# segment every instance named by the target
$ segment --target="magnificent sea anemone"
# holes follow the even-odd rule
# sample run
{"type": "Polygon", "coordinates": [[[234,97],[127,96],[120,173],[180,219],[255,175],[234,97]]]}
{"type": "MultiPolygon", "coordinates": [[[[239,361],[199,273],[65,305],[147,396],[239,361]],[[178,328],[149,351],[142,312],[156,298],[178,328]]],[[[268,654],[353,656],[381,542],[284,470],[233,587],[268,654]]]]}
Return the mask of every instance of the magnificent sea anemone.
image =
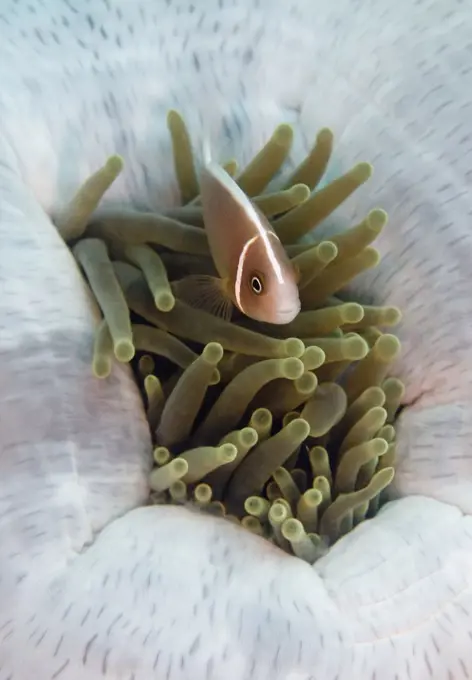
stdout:
{"type": "Polygon", "coordinates": [[[173,110],[168,116],[175,166],[183,205],[164,214],[133,211],[100,214],[95,212],[103,195],[122,168],[121,158],[113,157],[81,187],[56,221],[60,232],[68,239],[104,315],[96,334],[93,367],[97,377],[109,376],[114,358],[126,363],[139,354],[135,372],[140,375],[157,463],[149,479],[154,503],[194,501],[197,506],[236,522],[311,563],[341,536],[378,510],[382,495],[394,476],[395,446],[394,420],[404,392],[401,382],[386,375],[400,348],[395,336],[380,330],[398,323],[401,313],[394,307],[364,306],[335,297],[359,273],[377,264],[379,255],[371,245],[386,224],[386,213],[375,209],[357,225],[330,240],[313,241],[313,229],[371,176],[371,166],[363,162],[317,191],[331,157],[333,135],[329,129],[320,130],[312,150],[279,190],[265,191],[291,151],[293,130],[281,124],[247,167],[238,173],[235,161],[228,162],[227,169],[270,220],[300,274],[301,313],[292,322],[281,327],[252,322],[245,316],[230,322],[190,306],[175,296],[173,282],[192,274],[212,274],[215,270],[211,259],[198,198],[199,190],[190,138],[182,117],[173,110]]]}
{"type": "MultiPolygon", "coordinates": [[[[0,680],[88,680],[92,678],[135,680],[265,680],[457,679],[472,676],[471,529],[472,382],[470,185],[471,15],[466,2],[323,2],[272,0],[198,3],[184,0],[105,0],[93,3],[74,0],[7,0],[0,9],[0,366],[0,680]],[[392,350],[402,349],[373,389],[381,401],[387,384],[403,392],[401,413],[382,432],[395,437],[394,478],[385,489],[389,501],[370,504],[364,520],[355,512],[325,536],[319,524],[302,543],[281,542],[264,514],[283,486],[299,492],[314,478],[309,454],[303,450],[271,480],[250,493],[258,498],[234,510],[216,485],[196,481],[161,492],[150,490],[168,460],[185,452],[187,444],[162,443],[162,394],[168,398],[193,362],[213,365],[204,410],[237,371],[247,370],[213,336],[198,342],[170,332],[182,361],[161,360],[152,323],[136,311],[127,316],[133,291],[140,290],[160,319],[173,313],[155,307],[173,305],[168,292],[146,277],[148,249],[105,236],[127,211],[194,225],[198,205],[185,206],[198,189],[180,174],[188,193],[181,198],[165,122],[168,109],[181,111],[195,144],[207,132],[222,163],[235,157],[244,169],[282,120],[295,130],[291,155],[260,199],[267,206],[326,125],[333,130],[335,145],[322,188],[367,160],[375,174],[317,227],[310,238],[340,246],[336,238],[371,215],[389,223],[366,249],[377,266],[361,271],[330,295],[331,310],[391,310],[398,325],[384,329],[392,350]],[[103,325],[93,273],[101,256],[101,273],[124,289],[124,325],[112,330],[103,325]],[[90,203],[71,200],[96,172],[109,186],[89,220],[90,203]],[[70,223],[73,206],[89,211],[70,223]]],[[[334,382],[322,373],[336,361],[306,371],[307,355],[296,356],[299,337],[292,334],[290,357],[270,357],[316,376],[319,385],[334,382]]],[[[341,345],[336,331],[315,337],[313,359],[341,345]]],[[[240,331],[256,330],[272,346],[287,348],[287,338],[239,321],[240,331]]],[[[376,340],[364,327],[345,328],[359,348],[376,340]]],[[[307,206],[306,189],[300,187],[279,198],[307,206]]],[[[175,255],[155,247],[170,279],[175,255]]],[[[308,442],[330,453],[340,450],[337,442],[308,442]]],[[[339,475],[339,468],[325,466],[320,478],[339,475]]],[[[254,413],[249,409],[236,429],[244,429],[254,413]]],[[[321,259],[334,250],[330,244],[320,249],[321,259]]],[[[273,395],[264,387],[264,404],[273,395]]]]}

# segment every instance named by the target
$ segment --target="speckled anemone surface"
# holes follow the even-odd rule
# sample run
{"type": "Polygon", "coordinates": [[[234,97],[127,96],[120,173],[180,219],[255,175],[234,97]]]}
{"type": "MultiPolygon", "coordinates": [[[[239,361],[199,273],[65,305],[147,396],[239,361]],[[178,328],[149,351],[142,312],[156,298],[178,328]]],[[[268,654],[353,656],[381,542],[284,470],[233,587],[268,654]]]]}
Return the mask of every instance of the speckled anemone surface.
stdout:
{"type": "Polygon", "coordinates": [[[298,272],[301,313],[290,323],[280,327],[254,321],[235,310],[228,321],[179,298],[178,282],[189,275],[217,275],[208,244],[200,202],[197,161],[186,126],[178,111],[167,115],[181,206],[155,213],[136,211],[100,211],[100,200],[124,167],[122,158],[112,157],[84,183],[54,222],[68,242],[103,315],[96,331],[92,367],[96,377],[109,378],[115,358],[124,364],[135,359],[135,372],[141,386],[154,449],[154,468],[150,474],[151,503],[189,505],[236,523],[311,564],[339,539],[367,518],[374,517],[386,498],[394,475],[396,446],[394,426],[405,388],[399,379],[386,377],[401,348],[397,337],[380,329],[397,325],[402,316],[396,307],[364,306],[338,298],[347,282],[378,263],[378,252],[371,246],[388,221],[384,210],[373,210],[359,223],[330,240],[317,240],[314,230],[371,176],[372,167],[364,161],[319,189],[332,154],[333,138],[330,129],[321,129],[309,154],[280,186],[267,190],[276,173],[282,172],[293,142],[293,128],[280,124],[245,169],[237,169],[237,160],[226,163],[227,171],[271,222],[298,272]]]}
{"type": "Polygon", "coordinates": [[[16,679],[161,678],[225,678],[453,679],[471,676],[472,443],[470,166],[471,18],[465,3],[437,1],[354,3],[271,2],[198,5],[184,2],[42,2],[4,1],[0,11],[0,177],[1,370],[0,677],[16,679]],[[164,122],[168,108],[180,109],[197,137],[207,125],[220,146],[246,163],[282,119],[303,131],[292,156],[300,161],[320,127],[331,126],[338,141],[334,175],[368,157],[376,171],[368,186],[338,212],[339,227],[362,218],[374,204],[383,206],[396,228],[385,230],[378,243],[383,258],[377,270],[357,279],[352,295],[364,302],[400,307],[404,315],[399,334],[403,348],[394,373],[406,383],[406,405],[398,424],[398,462],[394,484],[397,500],[341,540],[313,567],[273,549],[264,541],[224,521],[173,507],[147,507],[150,441],[140,397],[128,369],[115,372],[112,381],[98,381],[89,371],[96,313],[72,257],[51,222],[81,183],[113,153],[126,157],[126,169],[106,196],[110,204],[151,209],[177,202],[177,181],[167,176],[171,154],[164,122]]]}

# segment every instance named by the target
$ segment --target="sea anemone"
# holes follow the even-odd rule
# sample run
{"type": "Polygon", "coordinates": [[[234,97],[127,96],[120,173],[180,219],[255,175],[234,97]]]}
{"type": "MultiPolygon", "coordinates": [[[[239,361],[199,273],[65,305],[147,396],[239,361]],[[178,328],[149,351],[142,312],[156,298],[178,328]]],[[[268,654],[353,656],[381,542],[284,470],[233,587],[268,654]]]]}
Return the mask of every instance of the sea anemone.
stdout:
{"type": "Polygon", "coordinates": [[[93,370],[97,378],[107,379],[114,362],[131,363],[141,388],[154,444],[154,468],[150,475],[150,503],[191,505],[239,524],[286,551],[312,563],[335,541],[376,512],[386,499],[395,468],[395,420],[403,394],[403,383],[387,374],[401,347],[397,337],[387,331],[401,320],[398,308],[368,306],[346,299],[343,289],[358,274],[378,264],[379,254],[372,244],[387,223],[386,212],[375,208],[358,224],[329,240],[317,240],[313,230],[371,176],[371,165],[361,162],[344,175],[318,189],[331,156],[334,134],[328,129],[321,130],[310,153],[289,177],[274,187],[273,177],[282,170],[290,151],[294,130],[282,123],[249,165],[239,173],[236,161],[226,162],[225,168],[268,217],[300,274],[301,313],[285,327],[259,323],[240,315],[231,323],[185,303],[176,293],[174,282],[189,274],[212,273],[214,269],[203,224],[195,159],[186,125],[177,111],[170,111],[168,121],[182,205],[156,213],[132,210],[118,212],[100,211],[99,201],[123,168],[122,158],[112,157],[80,189],[55,221],[87,280],[102,313],[95,340],[93,370]]]}
{"type": "MultiPolygon", "coordinates": [[[[472,465],[472,350],[470,141],[472,16],[468,3],[312,2],[308,0],[251,2],[114,0],[92,3],[17,0],[1,4],[0,121],[0,359],[0,530],[0,678],[18,680],[150,680],[284,680],[322,678],[326,680],[455,680],[472,676],[472,465]],[[388,501],[373,518],[359,524],[312,565],[250,531],[252,520],[234,522],[208,513],[209,487],[174,486],[176,504],[149,504],[153,447],[148,420],[159,414],[160,393],[174,364],[140,349],[129,365],[104,354],[111,363],[109,376],[99,380],[91,369],[95,332],[100,326],[100,309],[73,254],[53,224],[64,225],[65,207],[76,189],[113,154],[121,154],[126,166],[96,205],[92,223],[108,208],[162,211],[179,223],[177,189],[164,121],[169,106],[182,111],[194,142],[207,135],[220,162],[236,156],[243,168],[280,120],[290,122],[297,131],[285,171],[307,154],[312,135],[325,124],[332,125],[337,145],[318,189],[363,159],[373,163],[375,175],[314,231],[311,238],[326,239],[357,222],[378,205],[389,213],[390,224],[373,244],[383,256],[379,266],[361,273],[334,296],[346,302],[400,307],[404,319],[393,331],[402,341],[402,352],[384,380],[397,376],[405,383],[404,407],[395,422],[397,457],[388,501]],[[153,398],[147,420],[139,385],[152,373],[145,385],[153,398]]],[[[171,461],[169,448],[154,442],[156,467],[171,461]]],[[[171,281],[175,253],[158,249],[171,281]]],[[[110,260],[141,269],[107,244],[110,260]]],[[[198,357],[210,343],[182,342],[198,357]]],[[[81,230],[80,200],[76,205],[76,234],[81,230]]],[[[123,161],[114,158],[110,168],[119,174],[123,161]]],[[[132,316],[131,324],[149,326],[143,318],[132,316]]],[[[280,173],[264,192],[274,193],[280,173]]],[[[226,357],[215,366],[223,377],[226,357]]]]}

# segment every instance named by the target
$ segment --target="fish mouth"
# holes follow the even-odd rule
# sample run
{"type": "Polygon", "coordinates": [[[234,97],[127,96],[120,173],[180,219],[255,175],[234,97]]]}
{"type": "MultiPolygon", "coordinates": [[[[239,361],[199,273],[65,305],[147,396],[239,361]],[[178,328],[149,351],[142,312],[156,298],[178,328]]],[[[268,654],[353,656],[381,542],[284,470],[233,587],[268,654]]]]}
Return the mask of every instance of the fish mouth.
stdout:
{"type": "Polygon", "coordinates": [[[273,322],[274,324],[281,325],[287,324],[293,321],[300,312],[300,306],[292,307],[278,311],[273,322]]]}

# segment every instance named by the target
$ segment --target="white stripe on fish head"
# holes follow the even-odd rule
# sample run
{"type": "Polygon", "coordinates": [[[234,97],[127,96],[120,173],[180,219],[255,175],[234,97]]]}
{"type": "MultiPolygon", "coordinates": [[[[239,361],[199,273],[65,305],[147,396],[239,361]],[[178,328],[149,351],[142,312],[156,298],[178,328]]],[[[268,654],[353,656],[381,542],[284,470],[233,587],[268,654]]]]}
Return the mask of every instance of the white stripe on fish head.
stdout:
{"type": "MultiPolygon", "coordinates": [[[[269,233],[273,233],[267,231],[261,223],[261,219],[253,207],[253,217],[257,231],[264,244],[266,253],[275,275],[280,284],[284,283],[284,278],[280,264],[275,254],[269,238],[269,233]]],[[[278,237],[274,233],[274,236],[278,237]]]]}
{"type": "Polygon", "coordinates": [[[275,232],[267,230],[261,221],[261,217],[251,202],[248,199],[248,205],[243,207],[245,207],[248,215],[255,227],[258,233],[258,237],[260,237],[263,242],[267,256],[274,272],[276,279],[280,284],[284,284],[284,279],[282,269],[279,261],[274,252],[269,236],[273,237],[280,242],[280,240],[275,232]]]}
{"type": "MultiPolygon", "coordinates": [[[[241,292],[243,281],[244,267],[249,250],[260,238],[263,242],[267,256],[277,279],[280,284],[284,284],[284,279],[281,266],[273,250],[269,236],[273,236],[276,240],[280,242],[278,236],[273,232],[268,232],[261,226],[256,235],[250,238],[243,247],[239,257],[237,268],[234,289],[235,297],[238,307],[245,314],[241,300],[241,292]]],[[[258,219],[258,214],[254,211],[255,218],[258,219]]]]}
{"type": "Polygon", "coordinates": [[[243,247],[239,257],[236,274],[235,284],[234,289],[236,302],[240,310],[244,313],[241,301],[241,297],[242,279],[244,270],[244,266],[247,254],[251,246],[259,239],[259,235],[256,235],[248,240],[243,247]]]}

